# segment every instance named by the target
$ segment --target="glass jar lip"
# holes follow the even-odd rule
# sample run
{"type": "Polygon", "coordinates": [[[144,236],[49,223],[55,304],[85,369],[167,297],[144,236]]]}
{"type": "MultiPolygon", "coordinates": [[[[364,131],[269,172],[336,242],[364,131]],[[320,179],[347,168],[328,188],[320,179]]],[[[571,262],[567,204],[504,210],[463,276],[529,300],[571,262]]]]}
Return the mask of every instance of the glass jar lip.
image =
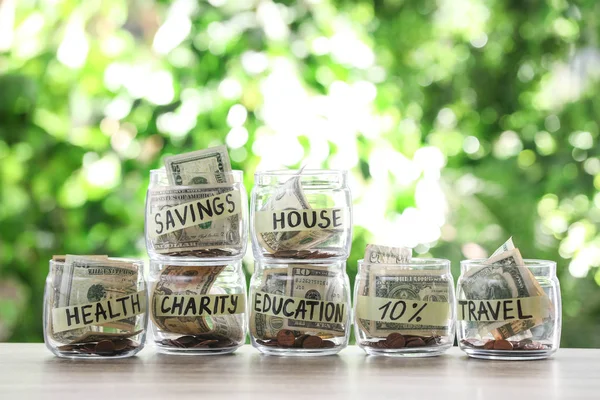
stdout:
{"type": "MultiPolygon", "coordinates": [[[[543,268],[554,269],[556,266],[556,261],[549,260],[535,259],[523,259],[525,265],[518,265],[522,267],[535,268],[543,268]]],[[[466,260],[461,260],[461,267],[485,267],[490,265],[485,263],[486,259],[470,259],[466,260]]]]}
{"type": "Polygon", "coordinates": [[[292,175],[298,175],[302,177],[307,176],[337,175],[347,175],[348,171],[339,169],[304,169],[300,175],[300,169],[278,169],[276,170],[272,170],[256,171],[254,176],[261,177],[270,177],[268,176],[278,177],[292,175]]]}
{"type": "MultiPolygon", "coordinates": [[[[137,264],[139,266],[144,266],[144,260],[135,258],[123,257],[109,257],[105,260],[96,260],[92,259],[86,260],[86,264],[93,265],[101,265],[107,261],[129,262],[133,264],[137,264]]],[[[50,265],[55,266],[60,266],[65,265],[65,261],[49,260],[50,265]]]]}
{"type": "Polygon", "coordinates": [[[366,265],[382,267],[391,268],[397,267],[404,268],[412,268],[416,267],[425,268],[433,268],[438,267],[448,268],[450,265],[450,260],[446,259],[436,258],[412,258],[409,263],[394,264],[390,263],[372,263],[368,262],[363,259],[358,260],[358,266],[366,265]]]}
{"type": "MultiPolygon", "coordinates": [[[[151,169],[150,172],[151,175],[157,174],[165,174],[165,176],[167,172],[165,167],[160,167],[162,168],[155,169],[151,169]]],[[[224,175],[243,175],[244,171],[235,169],[230,171],[224,172],[221,173],[224,175]]],[[[208,172],[204,173],[200,173],[203,174],[212,174],[208,172]]]]}

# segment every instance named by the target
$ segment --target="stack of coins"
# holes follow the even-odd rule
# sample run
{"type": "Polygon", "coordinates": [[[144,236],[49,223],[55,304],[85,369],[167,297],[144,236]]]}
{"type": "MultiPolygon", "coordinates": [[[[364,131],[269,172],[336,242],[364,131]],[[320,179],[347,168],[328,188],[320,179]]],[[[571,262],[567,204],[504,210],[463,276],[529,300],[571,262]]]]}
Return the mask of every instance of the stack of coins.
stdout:
{"type": "Polygon", "coordinates": [[[165,158],[165,168],[152,171],[146,205],[146,243],[150,259],[149,298],[151,339],[160,352],[176,354],[209,354],[233,352],[245,342],[246,332],[245,314],[246,306],[246,284],[241,261],[246,249],[247,237],[247,200],[242,171],[232,171],[225,146],[221,146],[165,158]]]}
{"type": "Polygon", "coordinates": [[[249,324],[253,346],[263,353],[279,355],[324,355],[337,353],[347,345],[349,336],[350,316],[350,294],[349,282],[345,269],[351,241],[351,197],[346,182],[346,171],[309,170],[294,171],[270,171],[257,173],[252,193],[251,226],[253,250],[255,258],[255,266],[250,291],[250,309],[249,324]]]}

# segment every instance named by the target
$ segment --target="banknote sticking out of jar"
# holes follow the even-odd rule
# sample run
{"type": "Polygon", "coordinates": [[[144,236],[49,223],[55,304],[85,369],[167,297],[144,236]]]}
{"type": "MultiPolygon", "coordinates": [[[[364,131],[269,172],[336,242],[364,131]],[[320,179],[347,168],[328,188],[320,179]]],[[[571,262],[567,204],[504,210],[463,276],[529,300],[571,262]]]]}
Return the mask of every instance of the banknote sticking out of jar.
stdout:
{"type": "Polygon", "coordinates": [[[348,187],[346,171],[324,170],[303,170],[297,171],[273,171],[257,172],[251,198],[251,234],[254,256],[258,258],[303,260],[308,263],[318,259],[335,259],[344,260],[348,258],[352,236],[352,198],[348,187]]]}
{"type": "Polygon", "coordinates": [[[458,339],[460,348],[472,357],[486,359],[527,360],[547,358],[559,349],[561,330],[561,302],[559,282],[556,276],[556,263],[552,261],[523,259],[519,250],[514,244],[511,238],[504,244],[487,260],[469,260],[461,262],[461,274],[457,287],[458,339]]]}
{"type": "Polygon", "coordinates": [[[165,169],[151,170],[146,202],[145,232],[147,248],[150,258],[157,260],[206,258],[228,261],[243,257],[247,243],[247,197],[243,182],[243,172],[231,170],[228,154],[225,146],[221,146],[165,158],[165,169]]]}
{"type": "Polygon", "coordinates": [[[309,264],[305,263],[299,264],[287,263],[280,260],[257,260],[250,287],[250,315],[249,322],[252,345],[265,354],[297,356],[310,355],[328,355],[337,353],[348,345],[351,320],[349,279],[345,271],[345,261],[332,261],[309,264]]]}
{"type": "Polygon", "coordinates": [[[151,319],[149,326],[153,341],[160,352],[172,354],[197,354],[202,355],[231,353],[244,344],[246,336],[246,285],[241,260],[227,263],[217,262],[173,262],[167,263],[150,261],[150,311],[151,319]]]}
{"type": "Polygon", "coordinates": [[[112,258],[105,256],[54,256],[50,262],[44,297],[44,338],[46,346],[51,352],[60,357],[71,358],[120,358],[132,356],[139,352],[144,346],[147,320],[147,295],[145,282],[143,276],[143,262],[139,260],[112,258]]]}
{"type": "Polygon", "coordinates": [[[412,258],[410,249],[373,245],[368,245],[364,260],[359,260],[354,292],[355,306],[354,312],[355,334],[358,346],[371,355],[414,357],[437,356],[452,347],[454,340],[455,315],[454,300],[454,288],[449,261],[442,259],[422,259],[412,258]]]}

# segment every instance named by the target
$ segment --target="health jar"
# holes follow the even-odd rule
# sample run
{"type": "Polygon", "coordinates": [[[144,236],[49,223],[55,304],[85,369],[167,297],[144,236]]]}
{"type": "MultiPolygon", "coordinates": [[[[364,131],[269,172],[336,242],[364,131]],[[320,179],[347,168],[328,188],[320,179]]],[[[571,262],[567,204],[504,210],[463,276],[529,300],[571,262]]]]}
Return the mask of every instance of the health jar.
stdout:
{"type": "Polygon", "coordinates": [[[143,261],[130,259],[96,256],[92,258],[75,256],[57,257],[49,262],[49,272],[45,285],[43,322],[45,344],[50,351],[59,357],[72,358],[121,358],[135,355],[144,347],[146,332],[147,312],[147,293],[143,273],[143,261]]]}

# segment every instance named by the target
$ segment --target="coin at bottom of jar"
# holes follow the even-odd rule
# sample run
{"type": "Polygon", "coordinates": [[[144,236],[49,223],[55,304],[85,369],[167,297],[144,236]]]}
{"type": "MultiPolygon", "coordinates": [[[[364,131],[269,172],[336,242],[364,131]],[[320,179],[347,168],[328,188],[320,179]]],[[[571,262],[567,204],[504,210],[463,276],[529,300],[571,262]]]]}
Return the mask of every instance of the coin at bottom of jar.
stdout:
{"type": "Polygon", "coordinates": [[[82,354],[93,356],[95,355],[100,356],[118,356],[129,352],[138,348],[140,345],[132,340],[128,339],[106,339],[97,342],[81,343],[58,346],[57,350],[63,353],[82,354]]]}
{"type": "Polygon", "coordinates": [[[443,344],[441,336],[435,335],[430,336],[408,335],[403,335],[398,332],[392,332],[385,338],[379,338],[375,341],[363,341],[359,344],[363,346],[384,349],[400,349],[407,348],[430,347],[434,347],[443,344]]]}
{"type": "Polygon", "coordinates": [[[213,334],[199,334],[197,335],[187,335],[181,336],[175,339],[164,339],[157,342],[160,345],[170,347],[185,349],[215,349],[233,347],[238,345],[237,342],[224,336],[213,334]]]}
{"type": "Polygon", "coordinates": [[[501,339],[499,340],[482,340],[474,338],[462,339],[461,342],[462,346],[467,348],[488,350],[509,351],[535,351],[548,350],[552,348],[552,346],[530,339],[526,339],[519,341],[513,341],[501,339]]]}
{"type": "Polygon", "coordinates": [[[334,341],[321,338],[320,336],[308,334],[287,329],[282,329],[277,334],[277,339],[256,339],[256,343],[262,346],[286,349],[304,349],[308,350],[321,349],[329,349],[338,346],[334,341]]]}

